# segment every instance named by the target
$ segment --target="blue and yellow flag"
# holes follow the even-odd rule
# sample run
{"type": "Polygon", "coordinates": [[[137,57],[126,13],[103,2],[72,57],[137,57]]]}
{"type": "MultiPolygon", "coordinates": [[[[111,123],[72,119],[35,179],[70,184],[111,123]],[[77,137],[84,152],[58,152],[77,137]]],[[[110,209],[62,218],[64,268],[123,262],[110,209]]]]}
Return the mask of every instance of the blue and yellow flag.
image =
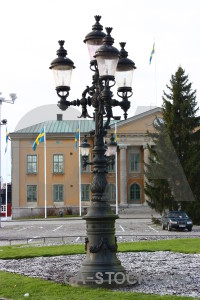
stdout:
{"type": "Polygon", "coordinates": [[[150,57],[149,62],[149,66],[151,63],[151,62],[153,55],[155,52],[155,41],[153,45],[153,46],[150,57]]]}
{"type": "Polygon", "coordinates": [[[34,142],[32,147],[34,151],[35,151],[35,150],[37,146],[38,145],[43,142],[44,142],[44,128],[43,128],[39,135],[37,137],[35,141],[36,142],[34,142]]]}
{"type": "Polygon", "coordinates": [[[6,127],[6,141],[5,154],[7,152],[8,140],[8,132],[6,127]]]}
{"type": "Polygon", "coordinates": [[[117,144],[117,133],[115,129],[114,136],[114,140],[117,144]]]}
{"type": "Polygon", "coordinates": [[[75,152],[77,148],[77,146],[79,135],[79,128],[77,128],[77,130],[75,138],[75,152]]]}

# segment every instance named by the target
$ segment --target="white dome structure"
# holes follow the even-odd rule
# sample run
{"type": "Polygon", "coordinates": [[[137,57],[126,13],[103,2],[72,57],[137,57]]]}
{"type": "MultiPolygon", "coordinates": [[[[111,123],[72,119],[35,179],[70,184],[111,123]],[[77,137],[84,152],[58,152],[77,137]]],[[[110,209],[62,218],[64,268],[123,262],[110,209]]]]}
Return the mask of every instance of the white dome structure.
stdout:
{"type": "Polygon", "coordinates": [[[78,110],[71,107],[70,107],[65,111],[61,111],[57,105],[55,104],[50,104],[46,105],[43,105],[35,108],[30,111],[24,115],[18,123],[15,129],[15,131],[40,123],[46,121],[53,120],[57,120],[58,116],[56,115],[60,115],[60,118],[62,118],[62,120],[76,120],[81,116],[81,112],[78,110]]]}

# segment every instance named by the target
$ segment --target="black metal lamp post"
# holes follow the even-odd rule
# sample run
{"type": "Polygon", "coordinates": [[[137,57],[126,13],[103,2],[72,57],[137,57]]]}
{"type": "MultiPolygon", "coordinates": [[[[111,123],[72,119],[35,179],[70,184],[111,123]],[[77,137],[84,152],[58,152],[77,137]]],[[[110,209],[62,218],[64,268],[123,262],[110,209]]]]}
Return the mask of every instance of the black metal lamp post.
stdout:
{"type": "Polygon", "coordinates": [[[87,252],[86,258],[81,267],[79,273],[81,275],[78,281],[74,278],[74,283],[100,286],[97,283],[97,276],[102,278],[104,284],[109,286],[115,283],[115,275],[124,278],[125,270],[116,256],[117,248],[117,241],[115,235],[115,220],[119,217],[112,212],[108,199],[108,196],[106,192],[108,183],[106,178],[108,165],[114,162],[113,158],[117,147],[112,134],[111,139],[107,146],[105,140],[111,119],[120,120],[119,116],[113,116],[113,107],[120,106],[124,112],[125,120],[127,117],[127,112],[130,107],[130,103],[128,99],[132,94],[132,76],[135,65],[132,61],[127,58],[128,54],[124,48],[126,43],[120,43],[122,48],[120,52],[113,46],[114,40],[111,36],[112,28],[106,28],[107,35],[102,31],[103,27],[99,22],[101,18],[100,16],[95,16],[96,23],[92,26],[92,31],[86,36],[84,41],[88,46],[90,58],[90,69],[94,72],[93,77],[92,85],[83,91],[81,100],[68,101],[67,99],[69,94],[71,74],[74,64],[70,59],[66,57],[67,52],[63,47],[65,41],[59,41],[60,48],[57,52],[58,57],[50,64],[55,74],[56,86],[57,95],[61,98],[57,105],[63,110],[67,109],[70,105],[77,106],[82,105],[82,113],[81,117],[90,117],[87,110],[88,105],[94,107],[95,130],[89,133],[94,138],[93,159],[90,163],[88,157],[90,146],[85,136],[84,140],[80,146],[83,157],[84,165],[93,165],[93,180],[91,184],[92,200],[87,215],[82,218],[86,220],[87,236],[85,243],[85,248],[87,252]],[[115,85],[115,71],[117,74],[118,94],[122,100],[120,101],[113,99],[113,94],[110,88],[115,85]]]}

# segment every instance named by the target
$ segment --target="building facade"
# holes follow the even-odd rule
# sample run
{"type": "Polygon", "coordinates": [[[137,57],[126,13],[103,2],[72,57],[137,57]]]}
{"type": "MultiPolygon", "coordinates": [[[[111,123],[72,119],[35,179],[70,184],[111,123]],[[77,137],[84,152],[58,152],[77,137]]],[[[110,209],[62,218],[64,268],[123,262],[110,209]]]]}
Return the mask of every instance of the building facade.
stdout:
{"type": "MultiPolygon", "coordinates": [[[[79,120],[61,120],[47,121],[18,130],[10,134],[12,154],[12,214],[13,218],[31,215],[44,215],[45,184],[44,177],[44,143],[39,144],[34,152],[32,148],[33,143],[44,126],[46,129],[46,160],[47,214],[52,212],[57,213],[63,208],[64,213],[78,213],[79,205],[79,153],[78,148],[75,152],[75,135],[79,124],[79,120]]],[[[148,162],[149,155],[147,145],[152,143],[147,134],[147,131],[151,132],[155,131],[154,125],[155,119],[162,116],[162,112],[161,108],[155,108],[130,118],[126,120],[117,122],[117,179],[118,201],[120,207],[125,207],[145,204],[144,185],[145,180],[144,173],[144,162],[148,162]]],[[[87,166],[86,170],[81,169],[81,205],[84,212],[89,205],[91,197],[90,186],[92,179],[92,166],[87,166]]],[[[110,203],[114,206],[116,201],[116,169],[114,165],[114,168],[108,166],[108,173],[107,178],[109,183],[106,192],[109,198],[110,203]]],[[[81,140],[86,133],[92,147],[94,141],[89,136],[89,132],[94,129],[94,121],[88,120],[80,120],[80,126],[81,140]]],[[[115,125],[113,123],[108,133],[108,140],[111,132],[113,134],[115,125]]],[[[91,161],[93,153],[91,149],[90,158],[91,161]]]]}
{"type": "Polygon", "coordinates": [[[0,199],[0,218],[1,216],[2,220],[6,220],[6,217],[9,220],[11,216],[11,207],[12,207],[11,203],[12,193],[11,184],[9,183],[7,184],[3,184],[3,186],[1,190],[0,199]]]}

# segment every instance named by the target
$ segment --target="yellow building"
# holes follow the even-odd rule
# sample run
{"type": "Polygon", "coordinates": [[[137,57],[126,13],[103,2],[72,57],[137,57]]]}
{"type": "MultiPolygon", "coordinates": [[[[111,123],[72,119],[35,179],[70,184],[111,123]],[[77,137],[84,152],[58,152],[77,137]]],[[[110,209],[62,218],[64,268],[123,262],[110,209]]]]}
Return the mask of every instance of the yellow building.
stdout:
{"type": "MultiPolygon", "coordinates": [[[[30,215],[44,215],[45,184],[44,177],[44,143],[39,144],[34,152],[32,146],[37,136],[45,125],[46,131],[46,164],[47,202],[48,214],[53,213],[57,213],[62,209],[69,213],[78,213],[79,203],[79,153],[78,148],[75,152],[75,136],[79,121],[77,120],[59,120],[47,121],[17,130],[10,134],[11,141],[12,161],[12,214],[13,218],[30,215]]],[[[143,162],[148,162],[149,153],[146,145],[152,143],[147,136],[147,130],[154,133],[155,129],[154,126],[155,118],[163,116],[161,108],[155,108],[136,115],[126,120],[117,122],[117,147],[118,201],[120,207],[126,207],[145,204],[144,185],[144,166],[143,162]]],[[[90,188],[90,184],[92,180],[92,167],[87,166],[86,170],[81,170],[81,200],[83,212],[89,206],[91,197],[90,188]]],[[[116,178],[115,169],[108,168],[109,200],[113,206],[115,205],[116,189],[116,178]]],[[[90,120],[81,120],[80,124],[81,140],[86,133],[92,147],[94,141],[89,136],[89,132],[94,129],[94,121],[90,120]]],[[[114,124],[112,124],[108,136],[108,141],[111,132],[114,132],[114,124]]],[[[90,155],[90,161],[92,158],[92,151],[90,155]]]]}

